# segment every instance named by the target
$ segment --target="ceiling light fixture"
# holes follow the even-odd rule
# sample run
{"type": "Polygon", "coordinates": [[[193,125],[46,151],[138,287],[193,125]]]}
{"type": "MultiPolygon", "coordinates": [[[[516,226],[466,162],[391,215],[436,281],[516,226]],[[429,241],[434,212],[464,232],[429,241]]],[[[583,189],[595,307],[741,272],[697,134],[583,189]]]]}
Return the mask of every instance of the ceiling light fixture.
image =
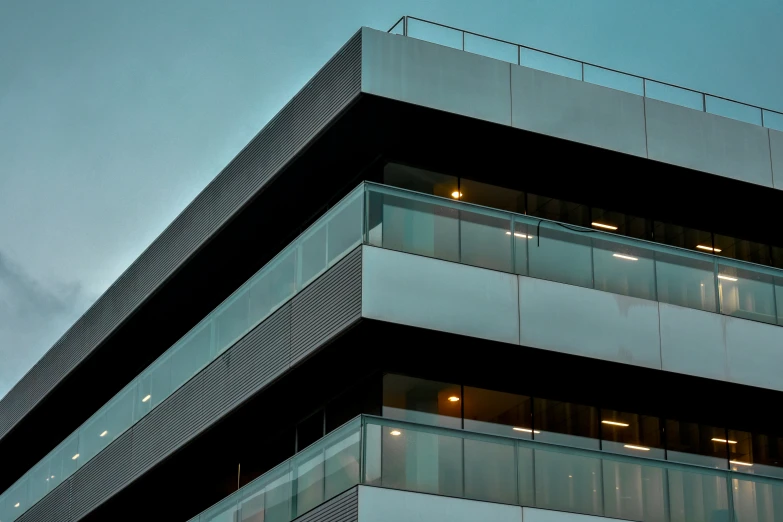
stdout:
{"type": "Polygon", "coordinates": [[[737,444],[737,441],[724,439],[718,438],[713,438],[710,440],[717,442],[732,444],[737,444]]]}
{"type": "Polygon", "coordinates": [[[619,258],[634,261],[638,261],[638,258],[621,254],[615,253],[614,252],[613,256],[619,258]]]}
{"type": "Polygon", "coordinates": [[[739,280],[736,278],[720,274],[718,276],[719,279],[735,282],[739,280]]]}
{"type": "Polygon", "coordinates": [[[448,396],[448,401],[451,402],[458,402],[460,400],[459,397],[455,396],[450,396],[449,398],[448,396]]]}
{"type": "MultiPolygon", "coordinates": [[[[534,237],[533,236],[515,232],[514,235],[515,237],[522,238],[532,239],[534,237]]],[[[510,231],[506,231],[506,235],[511,235],[511,233],[510,231]]]]}
{"type": "Polygon", "coordinates": [[[523,432],[528,433],[532,433],[537,434],[541,432],[537,430],[528,429],[528,428],[513,427],[512,429],[515,431],[523,432]]]}
{"type": "Polygon", "coordinates": [[[639,446],[626,444],[627,445],[624,445],[625,448],[643,451],[650,451],[650,448],[646,447],[639,446]]]}
{"type": "Polygon", "coordinates": [[[462,197],[462,193],[456,190],[452,192],[451,195],[454,199],[458,199],[462,197]]]}
{"type": "Polygon", "coordinates": [[[142,402],[147,402],[151,397],[151,395],[149,394],[145,396],[142,400],[142,402]]]}
{"type": "Polygon", "coordinates": [[[611,225],[604,224],[596,222],[591,222],[592,226],[593,226],[609,230],[613,230],[613,231],[618,229],[618,227],[611,225]]]}
{"type": "Polygon", "coordinates": [[[393,436],[397,436],[401,435],[401,431],[397,430],[394,430],[389,433],[393,436]]]}
{"type": "Polygon", "coordinates": [[[105,430],[100,434],[100,437],[103,437],[109,433],[107,432],[109,431],[105,430]]]}
{"type": "Polygon", "coordinates": [[[735,461],[733,460],[729,462],[732,464],[746,466],[753,466],[753,464],[739,461],[735,461]]]}
{"type": "Polygon", "coordinates": [[[75,460],[81,455],[78,453],[76,454],[72,457],[72,460],[75,460]]]}
{"type": "Polygon", "coordinates": [[[614,426],[623,427],[627,427],[630,425],[627,423],[625,423],[607,420],[603,420],[602,423],[614,426]]]}
{"type": "Polygon", "coordinates": [[[721,249],[703,245],[697,245],[696,248],[699,249],[707,251],[714,252],[718,253],[721,252],[721,249]]]}
{"type": "Polygon", "coordinates": [[[16,508],[18,508],[20,505],[20,503],[18,502],[13,506],[16,508]]]}

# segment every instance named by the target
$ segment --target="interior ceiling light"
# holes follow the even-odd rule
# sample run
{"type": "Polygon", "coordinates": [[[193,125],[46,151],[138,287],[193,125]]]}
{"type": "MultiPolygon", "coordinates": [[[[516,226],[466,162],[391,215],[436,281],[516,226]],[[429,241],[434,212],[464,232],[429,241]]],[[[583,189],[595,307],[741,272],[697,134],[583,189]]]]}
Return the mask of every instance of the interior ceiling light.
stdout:
{"type": "MultiPolygon", "coordinates": [[[[532,239],[534,237],[533,236],[515,232],[514,235],[515,237],[522,238],[532,239]]],[[[511,233],[510,231],[506,231],[506,235],[511,235],[511,233]]]]}
{"type": "Polygon", "coordinates": [[[623,446],[626,448],[643,451],[650,451],[650,448],[641,446],[631,445],[627,444],[623,446]]]}
{"type": "Polygon", "coordinates": [[[100,434],[100,437],[103,437],[109,433],[107,432],[109,431],[105,430],[100,434]]]}
{"type": "Polygon", "coordinates": [[[72,460],[75,460],[81,455],[78,453],[76,454],[72,457],[72,460]]]}
{"type": "Polygon", "coordinates": [[[714,252],[718,253],[721,252],[721,249],[703,245],[697,245],[696,248],[699,249],[707,251],[714,252]]]}
{"type": "Polygon", "coordinates": [[[451,402],[458,402],[460,400],[459,397],[455,396],[450,396],[449,398],[448,396],[448,401],[451,402]]]}
{"type": "Polygon", "coordinates": [[[718,438],[713,438],[710,440],[717,442],[732,444],[737,444],[737,441],[724,439],[718,438]]]}
{"type": "Polygon", "coordinates": [[[389,433],[393,436],[397,436],[401,435],[401,431],[397,430],[394,430],[389,433]]]}
{"type": "Polygon", "coordinates": [[[607,420],[602,420],[602,423],[614,426],[623,427],[627,427],[630,425],[627,423],[625,423],[607,420]]]}
{"type": "Polygon", "coordinates": [[[735,461],[733,460],[729,462],[732,464],[744,466],[753,466],[753,464],[739,461],[735,461]]]}
{"type": "Polygon", "coordinates": [[[18,502],[13,506],[16,508],[18,508],[20,505],[20,503],[18,502]]]}
{"type": "Polygon", "coordinates": [[[615,253],[614,252],[613,256],[619,258],[634,261],[638,261],[638,258],[626,255],[615,253]]]}
{"type": "Polygon", "coordinates": [[[719,279],[736,282],[738,279],[736,278],[720,274],[718,276],[719,279]]]}
{"type": "Polygon", "coordinates": [[[515,431],[523,432],[528,433],[533,433],[537,434],[541,432],[537,430],[528,429],[528,428],[513,427],[512,429],[515,431]]]}
{"type": "Polygon", "coordinates": [[[147,402],[151,397],[151,395],[149,394],[145,396],[142,400],[142,402],[147,402]]]}
{"type": "Polygon", "coordinates": [[[618,229],[618,227],[611,225],[604,224],[596,222],[591,222],[592,226],[593,226],[609,230],[613,230],[613,231],[618,229]]]}
{"type": "Polygon", "coordinates": [[[451,195],[454,199],[459,199],[462,197],[462,193],[456,190],[452,192],[451,195]]]}

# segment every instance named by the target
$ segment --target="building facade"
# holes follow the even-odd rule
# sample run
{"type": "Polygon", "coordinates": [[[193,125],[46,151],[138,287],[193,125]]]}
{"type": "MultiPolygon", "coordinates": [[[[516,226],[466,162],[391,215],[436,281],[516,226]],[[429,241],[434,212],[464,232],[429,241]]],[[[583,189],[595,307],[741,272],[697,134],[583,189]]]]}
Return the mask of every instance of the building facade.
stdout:
{"type": "Polygon", "coordinates": [[[363,27],[209,185],[0,403],[0,449],[5,457],[0,482],[0,522],[102,520],[293,521],[591,521],[603,518],[649,522],[783,521],[783,421],[775,406],[783,397],[783,239],[777,230],[783,201],[783,115],[774,112],[406,17],[387,33],[363,27]]]}

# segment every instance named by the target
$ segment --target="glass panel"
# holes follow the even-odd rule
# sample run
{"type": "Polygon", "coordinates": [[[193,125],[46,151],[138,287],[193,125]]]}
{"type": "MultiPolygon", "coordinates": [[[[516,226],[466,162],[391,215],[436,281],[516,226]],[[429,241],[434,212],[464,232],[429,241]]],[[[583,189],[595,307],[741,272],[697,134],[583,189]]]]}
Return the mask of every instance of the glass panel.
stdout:
{"type": "Polygon", "coordinates": [[[737,457],[732,457],[731,469],[738,472],[783,478],[783,437],[758,433],[750,434],[751,441],[749,453],[747,445],[743,443],[748,433],[730,430],[730,438],[736,438],[738,442],[737,457]],[[744,466],[738,462],[752,463],[752,466],[744,466]]]}
{"type": "Polygon", "coordinates": [[[726,469],[728,465],[727,434],[725,429],[691,422],[683,422],[667,418],[666,423],[667,459],[674,461],[711,467],[726,469]]]}
{"type": "MultiPolygon", "coordinates": [[[[590,208],[584,205],[554,198],[532,194],[528,194],[527,201],[527,210],[529,215],[540,218],[579,226],[587,228],[590,224],[590,208]]],[[[537,223],[534,219],[530,223],[537,223]]]]}
{"type": "Polygon", "coordinates": [[[534,398],[534,424],[535,430],[534,439],[557,444],[595,449],[599,449],[598,409],[594,407],[553,400],[534,398]]]}
{"type": "Polygon", "coordinates": [[[535,225],[529,224],[525,218],[515,217],[514,222],[514,260],[515,264],[514,268],[514,272],[521,275],[528,275],[528,253],[530,240],[535,239],[533,235],[536,229],[535,225]]]}
{"type": "Polygon", "coordinates": [[[458,49],[463,49],[462,31],[427,22],[412,18],[408,18],[408,32],[407,36],[458,49]]]}
{"type": "Polygon", "coordinates": [[[13,519],[18,518],[25,510],[29,509],[31,505],[29,501],[28,481],[26,476],[18,480],[14,486],[7,491],[6,495],[6,509],[13,519]]]}
{"type": "Polygon", "coordinates": [[[353,422],[339,430],[330,434],[328,438],[329,444],[325,450],[325,475],[324,498],[327,500],[359,483],[360,475],[360,467],[361,451],[359,423],[353,422]]]}
{"type": "Polygon", "coordinates": [[[364,430],[364,443],[365,447],[364,462],[364,483],[372,485],[380,485],[382,481],[382,456],[383,452],[382,447],[382,426],[374,424],[366,424],[364,430]]]}
{"type": "Polygon", "coordinates": [[[586,64],[584,66],[584,81],[610,88],[623,91],[642,96],[644,95],[644,90],[642,78],[586,64]]]}
{"type": "Polygon", "coordinates": [[[727,479],[723,476],[696,472],[688,472],[672,469],[668,469],[670,517],[671,522],[730,522],[730,516],[728,505],[727,479]]]}
{"type": "Polygon", "coordinates": [[[50,491],[59,485],[65,479],[73,474],[77,470],[79,457],[78,452],[78,433],[75,433],[58,446],[52,453],[50,464],[50,482],[49,489],[50,491]]]}
{"type": "Polygon", "coordinates": [[[288,522],[292,519],[291,514],[292,491],[291,462],[288,461],[267,473],[260,478],[243,488],[239,502],[240,520],[244,522],[288,522]]]}
{"type": "MultiPolygon", "coordinates": [[[[27,475],[29,487],[29,495],[30,505],[34,504],[45,496],[49,490],[50,475],[49,471],[50,465],[50,459],[46,458],[32,469],[27,475]]],[[[0,522],[4,519],[0,518],[0,522]]]]}
{"type": "Polygon", "coordinates": [[[213,326],[216,322],[208,320],[205,324],[199,326],[180,341],[172,348],[171,363],[171,371],[172,389],[176,389],[185,383],[208,364],[213,358],[212,341],[213,326]]]}
{"type": "Polygon", "coordinates": [[[526,396],[465,386],[464,391],[464,426],[466,430],[489,433],[509,437],[528,439],[532,438],[532,406],[530,397],[526,396]]]}
{"type": "Polygon", "coordinates": [[[559,225],[543,222],[533,234],[534,238],[528,240],[528,259],[530,276],[589,288],[593,288],[592,275],[592,256],[590,244],[590,239],[587,235],[570,231],[559,225]]]}
{"type": "Polygon", "coordinates": [[[761,109],[740,103],[706,95],[705,98],[706,108],[706,112],[738,120],[757,125],[761,125],[761,109]]]}
{"type": "Polygon", "coordinates": [[[704,102],[702,93],[697,92],[649,80],[645,80],[645,95],[650,98],[690,108],[695,110],[704,111],[704,102]]]}
{"type": "Polygon", "coordinates": [[[391,424],[385,424],[382,428],[381,486],[449,496],[463,497],[462,458],[463,454],[462,439],[454,437],[397,427],[391,424]]]}
{"type": "Polygon", "coordinates": [[[379,224],[368,233],[372,244],[386,248],[455,262],[459,262],[459,231],[458,210],[449,207],[406,198],[373,192],[370,196],[371,213],[382,216],[379,224]]]}
{"type": "Polygon", "coordinates": [[[324,501],[324,454],[322,445],[318,444],[296,456],[293,461],[293,470],[295,474],[296,485],[295,490],[294,517],[304,514],[324,501]]]}
{"type": "Polygon", "coordinates": [[[455,428],[461,428],[461,390],[459,385],[438,382],[390,374],[386,374],[383,379],[383,416],[391,418],[419,423],[455,428]]]}
{"type": "Polygon", "coordinates": [[[518,442],[517,451],[517,464],[518,472],[517,476],[518,486],[518,502],[520,505],[534,507],[535,503],[534,463],[534,451],[532,447],[524,446],[518,442]]]}
{"type": "Polygon", "coordinates": [[[535,507],[595,515],[603,515],[602,502],[601,465],[600,459],[571,454],[570,453],[536,449],[534,453],[535,463],[535,507]]]}
{"type": "Polygon", "coordinates": [[[763,115],[764,126],[773,129],[780,131],[783,131],[783,114],[776,112],[764,110],[763,115]]]}
{"type": "Polygon", "coordinates": [[[666,522],[668,509],[666,470],[658,466],[627,462],[622,462],[603,459],[603,481],[605,516],[612,518],[639,520],[646,522],[666,522]]]}
{"type": "Polygon", "coordinates": [[[332,265],[346,253],[361,243],[362,239],[363,215],[363,190],[351,194],[335,208],[331,212],[331,216],[327,220],[328,234],[327,253],[328,265],[332,265]]]}
{"type": "Polygon", "coordinates": [[[108,445],[133,424],[133,413],[136,388],[132,386],[120,393],[103,408],[89,419],[79,430],[79,444],[80,462],[86,462],[108,445]]]}
{"type": "Polygon", "coordinates": [[[515,462],[515,447],[512,441],[498,441],[464,439],[464,472],[465,496],[469,498],[502,503],[517,504],[517,472],[515,462]]]}
{"type": "Polygon", "coordinates": [[[783,325],[783,278],[776,278],[775,290],[776,300],[777,320],[777,324],[783,325]]]}
{"type": "Polygon", "coordinates": [[[768,265],[772,265],[772,252],[769,245],[716,234],[714,239],[716,251],[723,257],[759,264],[768,265]]]}
{"type": "Polygon", "coordinates": [[[518,63],[518,46],[516,45],[472,34],[464,33],[464,50],[470,52],[481,55],[516,64],[518,63]]]}
{"type": "Polygon", "coordinates": [[[734,478],[732,482],[732,489],[734,508],[735,522],[780,522],[783,518],[783,485],[766,481],[752,480],[746,480],[734,478]]]}
{"type": "Polygon", "coordinates": [[[300,290],[326,269],[326,261],[327,227],[323,222],[314,226],[303,235],[299,243],[298,254],[299,269],[298,274],[298,289],[300,290]]]}
{"type": "Polygon", "coordinates": [[[200,517],[200,522],[235,522],[239,513],[237,500],[232,494],[232,496],[224,500],[202,513],[200,517]]]}
{"type": "Polygon", "coordinates": [[[754,463],[752,447],[752,438],[751,433],[738,430],[728,430],[728,446],[730,470],[739,471],[745,472],[747,468],[752,468],[754,463]]]}
{"type": "Polygon", "coordinates": [[[713,312],[717,311],[715,288],[714,260],[705,258],[693,256],[689,257],[687,253],[669,254],[657,251],[655,264],[657,284],[657,296],[659,301],[671,304],[713,312]]]}
{"type": "Polygon", "coordinates": [[[460,261],[465,264],[507,272],[511,272],[513,268],[512,249],[511,221],[510,216],[504,216],[500,213],[492,215],[476,213],[460,209],[460,261]]]}
{"type": "Polygon", "coordinates": [[[653,258],[654,252],[645,248],[634,247],[630,242],[609,241],[596,237],[593,242],[594,287],[599,290],[646,299],[655,300],[656,296],[655,271],[653,258]]]}
{"type": "Polygon", "coordinates": [[[228,348],[243,335],[250,330],[251,326],[249,316],[249,294],[246,288],[242,287],[239,291],[226,302],[219,307],[214,316],[215,333],[216,339],[216,350],[219,355],[228,348]]]}
{"type": "Polygon", "coordinates": [[[704,253],[720,252],[720,250],[713,250],[712,233],[708,232],[657,221],[654,224],[654,239],[656,242],[704,253]]]}
{"type": "Polygon", "coordinates": [[[649,240],[653,237],[652,232],[652,222],[647,219],[618,212],[593,207],[590,209],[591,217],[590,224],[592,228],[602,231],[640,239],[649,240]]]}
{"type": "Polygon", "coordinates": [[[164,358],[157,361],[147,370],[142,374],[138,381],[135,405],[134,419],[137,421],[168,397],[171,391],[170,382],[170,357],[164,354],[164,358]]]}
{"type": "Polygon", "coordinates": [[[579,80],[582,80],[582,63],[550,54],[522,47],[520,49],[520,65],[579,80]]]}
{"type": "Polygon", "coordinates": [[[661,436],[661,423],[658,417],[608,410],[601,410],[601,428],[602,448],[605,451],[639,457],[665,459],[665,453],[661,436]]]}
{"type": "Polygon", "coordinates": [[[722,263],[718,265],[718,287],[722,314],[775,324],[776,320],[774,287],[772,281],[772,276],[762,272],[745,269],[722,263]]]}
{"type": "Polygon", "coordinates": [[[291,249],[271,262],[259,275],[255,277],[248,291],[249,304],[251,321],[256,325],[278,307],[292,297],[295,293],[296,255],[296,249],[291,249]]]}

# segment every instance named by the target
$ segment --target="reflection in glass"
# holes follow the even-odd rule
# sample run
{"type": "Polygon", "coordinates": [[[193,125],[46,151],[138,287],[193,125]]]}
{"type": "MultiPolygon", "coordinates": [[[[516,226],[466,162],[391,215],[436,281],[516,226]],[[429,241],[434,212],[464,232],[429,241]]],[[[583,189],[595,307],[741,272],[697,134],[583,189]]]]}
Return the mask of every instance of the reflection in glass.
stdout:
{"type": "Polygon", "coordinates": [[[616,242],[609,242],[595,237],[593,244],[594,287],[599,290],[646,299],[655,300],[655,270],[652,251],[616,242]]]}
{"type": "MultiPolygon", "coordinates": [[[[460,181],[457,177],[417,168],[407,166],[395,163],[388,163],[384,168],[383,178],[384,184],[421,193],[426,194],[449,198],[454,191],[460,189],[460,181]]],[[[472,187],[468,194],[472,196],[475,191],[472,187]]],[[[469,199],[469,201],[476,202],[476,201],[469,199]]]]}
{"type": "Polygon", "coordinates": [[[543,279],[590,288],[593,288],[592,271],[592,255],[589,235],[572,231],[554,224],[543,222],[536,229],[536,233],[532,234],[534,238],[528,240],[528,253],[529,275],[536,278],[543,279]]]}
{"type": "Polygon", "coordinates": [[[777,319],[775,309],[775,293],[772,276],[760,271],[753,271],[722,263],[718,267],[718,287],[721,313],[742,318],[775,324],[777,319]]]}
{"type": "Polygon", "coordinates": [[[671,522],[730,522],[727,482],[726,477],[697,471],[687,472],[669,468],[668,473],[670,516],[671,522]]]}
{"type": "Polygon", "coordinates": [[[383,416],[413,422],[455,428],[462,428],[462,398],[461,389],[459,385],[438,382],[391,374],[385,374],[383,380],[383,416]]]}
{"type": "Polygon", "coordinates": [[[214,317],[214,323],[216,339],[216,346],[218,353],[221,353],[230,346],[248,331],[251,327],[249,313],[249,295],[246,289],[242,288],[225,303],[222,304],[214,317]]]}
{"type": "Polygon", "coordinates": [[[326,223],[322,223],[304,234],[300,242],[298,260],[299,265],[297,281],[302,289],[305,286],[326,269],[327,265],[327,230],[326,223]]]}
{"type": "Polygon", "coordinates": [[[525,195],[523,192],[462,178],[459,181],[459,190],[462,195],[459,199],[462,201],[495,209],[503,210],[523,214],[525,211],[525,195]]]}
{"type": "Polygon", "coordinates": [[[622,462],[604,459],[602,472],[603,482],[605,517],[633,520],[641,520],[645,522],[666,522],[668,509],[667,486],[667,479],[666,470],[660,466],[626,462],[622,462]]]}
{"type": "Polygon", "coordinates": [[[459,225],[460,237],[460,261],[465,264],[502,271],[509,272],[513,271],[512,260],[512,241],[510,216],[499,213],[495,215],[480,214],[460,209],[459,213],[460,221],[459,225]]]}
{"type": "Polygon", "coordinates": [[[522,275],[528,275],[528,258],[529,242],[535,239],[533,234],[536,230],[535,225],[529,223],[527,218],[516,216],[514,219],[513,238],[514,258],[514,273],[522,275]]]}
{"type": "Polygon", "coordinates": [[[534,453],[535,463],[535,507],[594,515],[603,515],[602,501],[601,460],[570,453],[535,449],[534,453]]]}
{"type": "Polygon", "coordinates": [[[598,411],[595,407],[554,400],[534,398],[533,402],[534,406],[535,440],[571,446],[599,449],[598,430],[598,411]]]}
{"type": "Polygon", "coordinates": [[[735,520],[739,522],[775,522],[780,520],[783,512],[783,485],[771,481],[757,480],[744,480],[735,477],[731,482],[735,520]]]}
{"type": "Polygon", "coordinates": [[[530,397],[503,392],[465,386],[464,391],[464,429],[472,431],[490,433],[510,437],[528,439],[532,438],[532,407],[530,397]]]}
{"type": "Polygon", "coordinates": [[[715,284],[714,261],[695,256],[689,256],[685,253],[669,254],[661,252],[655,252],[656,262],[657,299],[661,302],[713,312],[717,311],[715,284]]]}
{"type": "Polygon", "coordinates": [[[517,472],[515,462],[515,447],[512,441],[464,439],[464,469],[465,497],[480,500],[512,504],[517,504],[517,472]]]}

